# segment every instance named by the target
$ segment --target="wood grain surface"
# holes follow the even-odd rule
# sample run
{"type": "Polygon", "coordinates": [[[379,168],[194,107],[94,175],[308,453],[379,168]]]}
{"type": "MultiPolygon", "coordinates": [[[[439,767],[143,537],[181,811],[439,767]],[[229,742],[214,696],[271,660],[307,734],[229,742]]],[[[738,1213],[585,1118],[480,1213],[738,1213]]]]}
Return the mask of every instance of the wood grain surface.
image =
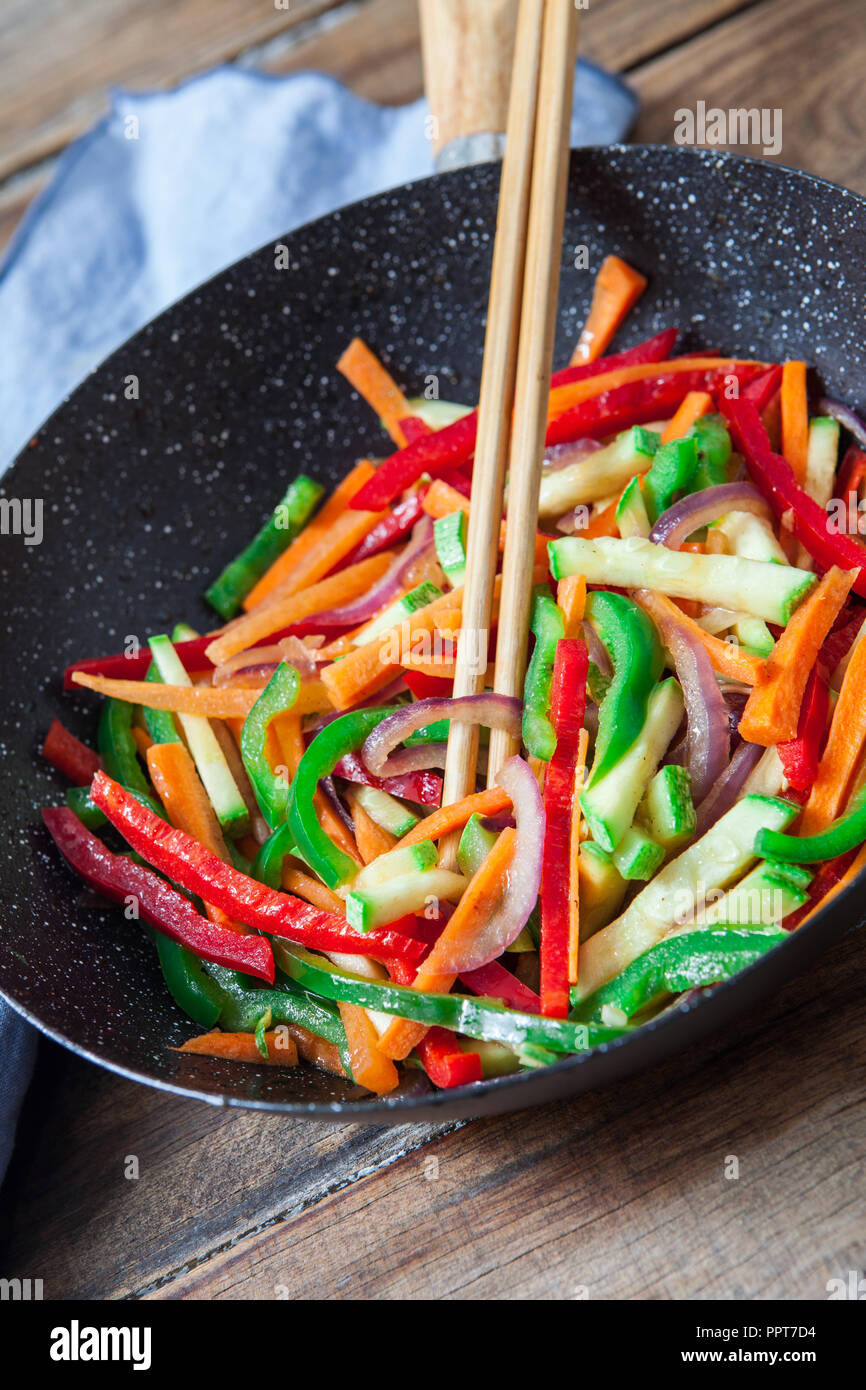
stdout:
{"type": "MultiPolygon", "coordinates": [[[[0,1193],[0,1276],[44,1278],[46,1297],[244,1298],[748,1298],[824,1299],[827,1280],[864,1266],[865,1026],[862,1005],[866,934],[847,940],[771,1001],[694,1050],[612,1089],[542,1110],[450,1127],[336,1128],[208,1107],[133,1085],[44,1041],[8,1179],[0,1193]]],[[[0,208],[0,244],[51,170],[50,156],[105,109],[107,84],[168,85],[214,62],[235,59],[280,73],[313,67],[334,73],[371,100],[405,102],[421,91],[421,69],[415,0],[292,0],[287,11],[262,0],[8,0],[0,11],[0,208]]],[[[779,106],[784,114],[782,160],[866,190],[866,120],[858,86],[866,51],[862,0],[830,0],[817,11],[804,0],[664,0],[636,11],[635,0],[592,0],[582,22],[581,52],[627,74],[644,101],[638,137],[669,142],[680,106],[779,106]]]]}

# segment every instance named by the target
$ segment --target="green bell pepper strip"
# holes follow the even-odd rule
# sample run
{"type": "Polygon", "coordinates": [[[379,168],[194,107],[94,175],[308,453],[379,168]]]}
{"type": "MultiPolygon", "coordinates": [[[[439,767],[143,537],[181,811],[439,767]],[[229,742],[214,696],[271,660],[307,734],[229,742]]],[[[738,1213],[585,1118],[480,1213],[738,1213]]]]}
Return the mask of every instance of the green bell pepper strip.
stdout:
{"type": "MultiPolygon", "coordinates": [[[[155,743],[161,744],[179,742],[180,738],[174,718],[170,711],[151,709],[144,707],[143,712],[146,726],[149,734],[155,743]]],[[[146,678],[150,682],[163,683],[155,662],[151,662],[146,678]]]]}
{"type": "Polygon", "coordinates": [[[292,830],[295,842],[303,857],[320,879],[333,890],[351,881],[357,872],[357,864],[329,838],[320,825],[314,803],[314,797],[320,780],[330,775],[341,758],[360,747],[372,731],[383,719],[396,712],[394,707],[381,708],[366,708],[348,713],[334,720],[319,731],[305,752],[289,789],[286,819],[292,830]]]}
{"type": "Polygon", "coordinates": [[[242,759],[263,816],[269,827],[273,829],[285,819],[288,788],[288,781],[272,771],[266,755],[266,737],[268,726],[273,718],[291,708],[297,700],[300,680],[297,670],[283,661],[277,668],[245,720],[240,741],[242,759]]]}
{"type": "Polygon", "coordinates": [[[685,931],[665,938],[631,962],[621,973],[582,1000],[576,1002],[577,988],[572,989],[572,999],[576,1004],[569,1017],[572,1021],[589,1023],[599,1018],[605,1006],[616,1008],[629,1017],[669,996],[692,988],[710,985],[731,978],[789,936],[782,930],[726,927],[685,931]]]}
{"type": "Polygon", "coordinates": [[[273,944],[276,958],[284,972],[313,994],[393,1014],[430,1026],[443,1026],[468,1037],[502,1042],[518,1047],[537,1043],[555,1053],[578,1053],[615,1039],[628,1029],[572,1022],[519,1012],[487,999],[453,994],[426,993],[402,986],[360,978],[301,948],[275,938],[273,944]]]}
{"type": "Polygon", "coordinates": [[[688,437],[675,440],[661,446],[654,456],[652,465],[643,480],[642,495],[650,521],[654,523],[658,518],[673,502],[677,493],[684,492],[689,488],[696,470],[698,461],[697,444],[694,438],[688,437]]]}
{"type": "Polygon", "coordinates": [[[537,586],[533,593],[530,627],[536,640],[525,678],[522,729],[523,741],[528,753],[547,762],[552,758],[556,745],[556,736],[549,714],[554,665],[557,644],[564,635],[564,620],[562,612],[551,596],[547,586],[537,586]]]}
{"type": "Polygon", "coordinates": [[[654,624],[636,603],[622,595],[598,591],[587,596],[586,617],[597,633],[611,660],[613,675],[599,708],[599,728],[589,786],[595,783],[614,767],[637,739],[646,721],[648,701],[664,666],[663,650],[654,624]]]}
{"type": "Polygon", "coordinates": [[[289,823],[285,822],[276,828],[260,848],[250,872],[252,877],[275,891],[281,888],[282,866],[285,859],[294,849],[294,837],[289,823]]]}
{"type": "Polygon", "coordinates": [[[308,522],[324,492],[323,487],[305,475],[299,475],[289,486],[282,500],[249,545],[223,571],[205,593],[205,598],[221,617],[228,620],[237,613],[242,601],[308,522]]]}
{"type": "Polygon", "coordinates": [[[146,925],[145,929],[155,944],[166,985],[176,1004],[198,1025],[208,1030],[215,1026],[227,1002],[223,991],[214,979],[205,971],[202,961],[187,948],[146,925]]]}
{"type": "Polygon", "coordinates": [[[731,440],[722,416],[717,414],[710,414],[700,418],[685,437],[694,439],[697,450],[697,466],[688,488],[689,492],[696,492],[709,487],[723,485],[728,482],[728,466],[732,452],[731,440]]]}
{"type": "Polygon", "coordinates": [[[132,734],[132,719],[134,706],[128,702],[109,699],[103,705],[98,728],[98,749],[105,771],[116,781],[130,791],[148,795],[150,790],[138,760],[137,747],[132,734]]]}
{"type": "Polygon", "coordinates": [[[260,988],[242,973],[208,962],[204,967],[222,989],[224,1000],[218,1023],[228,1032],[254,1032],[265,1011],[270,1010],[272,1024],[291,1023],[298,1025],[338,1047],[343,1065],[348,1075],[352,1075],[345,1032],[338,1010],[329,1000],[312,998],[291,979],[277,973],[277,985],[272,988],[260,988]]]}
{"type": "Polygon", "coordinates": [[[862,844],[866,838],[866,785],[853,799],[849,810],[830,824],[824,832],[812,836],[800,837],[766,829],[759,831],[755,841],[755,851],[757,855],[786,863],[811,863],[833,859],[862,844]]]}

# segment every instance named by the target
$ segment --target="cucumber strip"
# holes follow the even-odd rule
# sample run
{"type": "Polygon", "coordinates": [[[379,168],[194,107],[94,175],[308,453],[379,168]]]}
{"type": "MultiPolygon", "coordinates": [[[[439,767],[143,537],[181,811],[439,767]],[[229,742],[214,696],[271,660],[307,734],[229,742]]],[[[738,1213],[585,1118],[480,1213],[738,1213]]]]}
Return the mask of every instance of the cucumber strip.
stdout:
{"type": "Polygon", "coordinates": [[[424,911],[427,907],[440,900],[458,902],[468,882],[462,875],[440,868],[430,868],[421,872],[415,871],[357,890],[353,888],[346,897],[346,920],[352,928],[365,933],[393,922],[405,915],[424,911]]]}
{"type": "Polygon", "coordinates": [[[481,816],[476,811],[468,820],[461,835],[457,851],[457,863],[459,871],[468,878],[472,877],[481,865],[495,844],[497,837],[496,832],[485,827],[481,816]]]}
{"type": "Polygon", "coordinates": [[[830,417],[815,417],[810,423],[804,488],[824,509],[834,493],[840,434],[840,424],[830,417]]]}
{"type": "Polygon", "coordinates": [[[635,427],[622,433],[609,445],[562,469],[548,470],[542,475],[539,498],[539,514],[543,516],[561,516],[578,505],[593,502],[610,494],[619,492],[633,475],[646,473],[661,442],[659,435],[642,427],[635,427]]]}
{"type": "Polygon", "coordinates": [[[380,855],[359,871],[352,884],[353,890],[360,890],[374,887],[404,875],[414,873],[422,873],[431,868],[435,867],[438,861],[438,852],[436,846],[430,841],[422,841],[415,845],[400,849],[398,848],[380,855]]]}
{"type": "Polygon", "coordinates": [[[413,397],[408,400],[413,416],[420,419],[432,429],[437,431],[453,423],[471,413],[472,407],[449,401],[422,397],[413,397]]]}
{"type": "Polygon", "coordinates": [[[697,818],[691,794],[690,775],[683,766],[669,765],[660,769],[650,781],[645,795],[638,810],[638,821],[646,827],[649,834],[666,852],[678,846],[695,833],[697,818]]]}
{"type": "Polygon", "coordinates": [[[628,589],[645,587],[670,596],[692,599],[742,611],[783,626],[816,582],[815,574],[790,566],[719,554],[696,554],[674,550],[634,536],[628,540],[604,537],[593,540],[570,537],[549,543],[552,574],[556,580],[575,574],[583,574],[589,583],[628,589]]]}
{"type": "MultiPolygon", "coordinates": [[[[174,716],[170,711],[150,709],[144,705],[142,710],[146,728],[154,743],[168,743],[181,741],[176,725],[174,716]]],[[[162,683],[162,679],[159,673],[156,663],[152,661],[147,673],[146,680],[150,682],[162,683]]]]}
{"type": "Polygon", "coordinates": [[[580,804],[594,840],[610,854],[614,851],[631,825],[647,784],[665,753],[681,722],[684,706],[681,688],[675,678],[669,678],[655,688],[649,699],[646,722],[637,739],[613,767],[596,782],[591,775],[586,789],[580,797],[580,804]]]}
{"type": "Polygon", "coordinates": [[[787,784],[783,766],[776,745],[767,748],[745,782],[743,790],[744,795],[755,794],[776,797],[784,790],[787,784]]]}
{"type": "MultiPolygon", "coordinates": [[[[249,812],[207,718],[180,714],[177,716],[203,784],[222,828],[234,838],[244,834],[250,824],[249,812]]],[[[168,636],[158,636],[150,639],[150,647],[159,676],[167,685],[188,685],[192,684],[168,636]]]]}
{"type": "Polygon", "coordinates": [[[771,655],[775,645],[775,639],[764,621],[760,618],[748,617],[741,617],[733,626],[733,632],[742,647],[765,659],[771,655]]]}
{"type": "Polygon", "coordinates": [[[299,475],[290,485],[277,507],[250,543],[222,572],[205,593],[205,598],[221,617],[228,620],[236,614],[243,600],[262,576],[285,550],[308,522],[324,492],[323,486],[304,475],[299,475]]]}
{"type": "Polygon", "coordinates": [[[749,512],[733,511],[714,522],[712,529],[719,531],[726,539],[728,549],[732,556],[763,562],[770,562],[788,566],[789,562],[769,523],[762,517],[749,512]]]}
{"type": "Polygon", "coordinates": [[[636,475],[622,493],[616,512],[616,520],[621,537],[626,539],[635,536],[646,538],[650,535],[651,525],[640,487],[640,478],[636,475]]]}
{"type": "Polygon", "coordinates": [[[584,941],[610,922],[621,906],[625,895],[627,885],[609,854],[593,841],[586,841],[580,846],[578,860],[579,915],[580,942],[584,941]]]}
{"type": "Polygon", "coordinates": [[[535,1043],[559,1053],[583,1052],[594,1046],[613,1041],[627,1029],[587,1025],[520,1012],[486,999],[453,994],[428,993],[393,984],[378,984],[347,973],[300,947],[274,938],[274,951],[283,970],[311,994],[356,1004],[431,1026],[440,1025],[471,1038],[500,1042],[513,1046],[535,1043]]]}
{"type": "Polygon", "coordinates": [[[434,543],[440,565],[453,588],[462,587],[465,581],[467,558],[467,540],[468,518],[466,513],[460,510],[434,520],[434,543]]]}
{"type": "Polygon", "coordinates": [[[708,895],[737,881],[755,863],[754,841],[759,830],[766,828],[782,830],[800,813],[800,806],[770,797],[748,795],[735,804],[707,833],[662,868],[616,920],[592,937],[581,954],[579,993],[583,999],[690,917],[708,895]]]}
{"type": "Polygon", "coordinates": [[[430,581],[424,581],[392,604],[381,614],[360,630],[352,640],[355,647],[363,646],[377,636],[395,626],[416,611],[442,596],[442,591],[430,581]]]}
{"type": "Polygon", "coordinates": [[[777,866],[770,860],[758,865],[735,886],[716,901],[708,904],[697,915],[686,931],[705,925],[769,926],[781,921],[788,915],[806,902],[808,895],[805,889],[811,876],[807,875],[807,884],[797,886],[785,875],[777,872],[777,866]]]}
{"type": "Polygon", "coordinates": [[[613,862],[624,880],[649,880],[663,861],[665,856],[664,849],[637,826],[631,825],[613,852],[613,862]]]}
{"type": "Polygon", "coordinates": [[[417,825],[419,818],[400,801],[388,793],[377,788],[360,785],[354,785],[354,797],[373,821],[400,839],[417,825]]]}

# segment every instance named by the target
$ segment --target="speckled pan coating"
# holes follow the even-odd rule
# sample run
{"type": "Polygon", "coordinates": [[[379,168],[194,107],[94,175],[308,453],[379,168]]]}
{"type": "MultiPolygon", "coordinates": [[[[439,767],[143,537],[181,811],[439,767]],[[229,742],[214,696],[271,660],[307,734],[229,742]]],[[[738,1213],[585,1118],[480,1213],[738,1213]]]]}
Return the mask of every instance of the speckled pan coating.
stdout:
{"type": "MultiPolygon", "coordinates": [[[[95,911],[40,826],[39,807],[62,801],[63,781],[40,761],[38,746],[54,713],[85,739],[95,737],[95,699],[62,695],[60,672],[73,659],[113,651],[184,618],[202,628],[210,619],[198,595],[248,538],[293,474],[303,468],[331,486],[360,455],[388,452],[376,423],[334,370],[334,361],[353,334],[362,333],[410,389],[435,373],[444,397],[472,402],[478,385],[499,169],[487,166],[441,176],[346,209],[289,236],[291,270],[277,270],[271,245],[218,277],[161,316],[102,366],[49,421],[3,482],[6,497],[44,498],[44,542],[27,548],[20,537],[0,536],[4,622],[0,679],[3,719],[0,789],[2,904],[0,988],[49,1034],[123,1074],[212,1101],[352,1119],[442,1118],[522,1107],[605,1082],[678,1049],[760,997],[849,927],[859,909],[859,884],[772,955],[692,1009],[676,1011],[630,1041],[550,1069],[453,1093],[430,1093],[422,1076],[412,1073],[397,1097],[380,1104],[317,1072],[226,1064],[167,1051],[195,1031],[172,1004],[144,935],[118,911],[95,911]],[[138,400],[126,398],[131,376],[138,379],[138,400]]],[[[564,361],[587,309],[593,273],[605,253],[618,252],[649,275],[650,287],[622,338],[631,343],[672,322],[685,328],[681,346],[805,358],[816,365],[826,388],[859,407],[866,405],[863,311],[866,300],[866,202],[841,189],[769,164],[681,149],[631,147],[574,154],[563,264],[557,360],[564,361]],[[580,246],[588,247],[590,272],[574,266],[580,246]]]]}

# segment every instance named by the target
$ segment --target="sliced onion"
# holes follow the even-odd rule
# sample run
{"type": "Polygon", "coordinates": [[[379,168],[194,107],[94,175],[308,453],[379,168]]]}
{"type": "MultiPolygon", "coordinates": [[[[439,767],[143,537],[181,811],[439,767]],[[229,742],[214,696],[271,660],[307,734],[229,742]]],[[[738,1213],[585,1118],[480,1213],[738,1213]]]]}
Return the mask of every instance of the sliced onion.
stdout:
{"type": "MultiPolygon", "coordinates": [[[[486,693],[454,699],[436,697],[414,702],[385,719],[373,730],[363,746],[362,756],[367,766],[374,775],[381,776],[395,775],[390,756],[395,748],[417,730],[442,719],[446,719],[504,729],[516,736],[521,732],[522,702],[516,698],[486,693]]],[[[414,753],[416,749],[404,750],[414,753]]]]}
{"type": "Polygon", "coordinates": [[[412,582],[419,559],[433,547],[433,519],[425,515],[415,524],[410,542],[385,573],[364,596],[348,604],[312,615],[305,622],[327,628],[337,626],[352,627],[369,620],[399,597],[412,582]]]}
{"type": "Polygon", "coordinates": [[[685,497],[662,513],[650,531],[650,540],[676,550],[688,536],[723,515],[734,510],[769,515],[768,505],[755,488],[748,482],[734,482],[704,489],[685,497]]]}
{"type": "Polygon", "coordinates": [[[319,788],[334,811],[350,833],[354,834],[355,827],[353,819],[344,804],[338,792],[332,776],[329,776],[319,781],[319,788]]]}
{"type": "Polygon", "coordinates": [[[553,473],[580,461],[604,446],[598,441],[585,438],[569,442],[554,445],[546,449],[542,467],[546,473],[553,473]]]}
{"type": "Polygon", "coordinates": [[[762,746],[743,741],[738,747],[726,769],[697,808],[697,835],[701,836],[717,822],[735,803],[747,779],[765,751],[762,746]]]}
{"type": "Polygon", "coordinates": [[[860,416],[849,407],[843,403],[824,397],[819,400],[817,408],[820,413],[831,417],[848,430],[862,448],[866,449],[866,425],[860,416]]]}
{"type": "Polygon", "coordinates": [[[462,974],[482,967],[497,959],[520,934],[537,902],[541,883],[542,854],[545,828],[545,816],[541,794],[535,777],[527,763],[515,755],[504,764],[499,777],[499,784],[511,798],[517,830],[513,856],[508,871],[502,897],[486,921],[471,941],[454,943],[448,955],[441,946],[437,948],[437,969],[441,966],[444,973],[462,974]]]}
{"type": "Polygon", "coordinates": [[[447,742],[431,742],[400,749],[388,756],[386,767],[386,776],[404,776],[410,773],[435,767],[444,768],[447,751],[447,742]]]}
{"type": "MultiPolygon", "coordinates": [[[[686,714],[686,735],[683,764],[690,773],[694,800],[699,803],[707,796],[729,761],[730,751],[729,712],[705,647],[686,628],[670,616],[656,621],[672,657],[683,692],[686,714]]],[[[648,591],[637,591],[636,597],[641,598],[648,591]]]]}
{"type": "Polygon", "coordinates": [[[598,668],[602,675],[609,677],[612,673],[612,667],[609,655],[595,630],[589,622],[583,622],[582,627],[583,639],[587,647],[589,659],[598,668]]]}

